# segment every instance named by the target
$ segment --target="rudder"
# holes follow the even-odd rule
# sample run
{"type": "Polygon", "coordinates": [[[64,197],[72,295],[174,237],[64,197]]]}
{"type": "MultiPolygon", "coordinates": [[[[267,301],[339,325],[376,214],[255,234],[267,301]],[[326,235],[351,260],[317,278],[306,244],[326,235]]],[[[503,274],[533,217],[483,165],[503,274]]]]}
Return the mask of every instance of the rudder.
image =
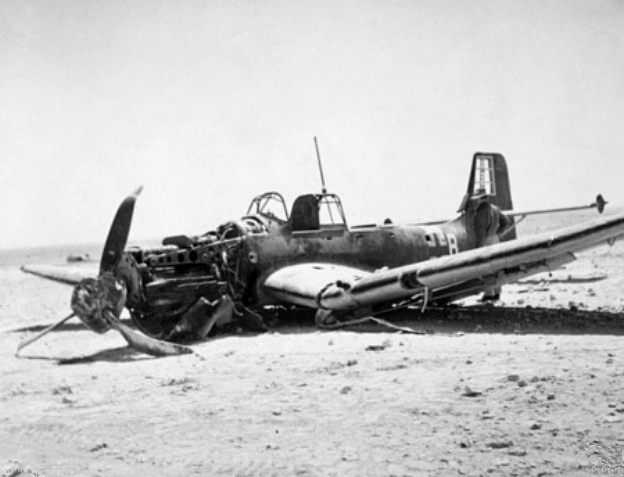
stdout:
{"type": "MultiPolygon", "coordinates": [[[[513,210],[513,206],[508,171],[506,161],[503,155],[498,153],[488,153],[476,152],[473,157],[471,171],[466,195],[461,206],[465,206],[469,198],[479,194],[485,193],[491,196],[490,201],[502,211],[508,211],[513,210]]],[[[504,235],[503,241],[511,240],[516,238],[516,232],[514,228],[504,235]]]]}

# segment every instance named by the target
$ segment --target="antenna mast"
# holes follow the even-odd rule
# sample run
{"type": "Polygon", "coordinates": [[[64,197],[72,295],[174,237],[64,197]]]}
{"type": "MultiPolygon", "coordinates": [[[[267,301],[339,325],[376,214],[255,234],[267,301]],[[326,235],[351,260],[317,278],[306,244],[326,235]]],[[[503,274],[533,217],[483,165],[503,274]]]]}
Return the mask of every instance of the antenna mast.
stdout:
{"type": "Polygon", "coordinates": [[[317,139],[315,135],[314,140],[316,151],[317,158],[319,167],[322,185],[322,194],[326,194],[327,190],[325,184],[324,176],[320,154],[317,139]]]}

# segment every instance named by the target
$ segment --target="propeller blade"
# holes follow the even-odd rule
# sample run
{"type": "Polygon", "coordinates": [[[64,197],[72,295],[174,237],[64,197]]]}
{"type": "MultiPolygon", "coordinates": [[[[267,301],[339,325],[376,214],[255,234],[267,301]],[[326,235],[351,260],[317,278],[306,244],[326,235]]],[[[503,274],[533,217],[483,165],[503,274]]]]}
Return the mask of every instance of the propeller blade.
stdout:
{"type": "Polygon", "coordinates": [[[126,245],[131,225],[135,202],[142,189],[140,186],[135,192],[124,199],[118,209],[108,234],[100,263],[100,274],[107,272],[112,273],[122,254],[126,245]]]}
{"type": "Polygon", "coordinates": [[[190,354],[195,353],[191,348],[173,343],[166,342],[149,337],[134,330],[120,322],[110,310],[106,309],[103,314],[112,327],[119,331],[131,347],[146,354],[157,357],[190,354]]]}
{"type": "Polygon", "coordinates": [[[38,340],[64,323],[75,316],[75,313],[73,313],[58,322],[49,326],[42,331],[38,334],[23,341],[18,345],[15,356],[18,356],[20,350],[38,340]]]}

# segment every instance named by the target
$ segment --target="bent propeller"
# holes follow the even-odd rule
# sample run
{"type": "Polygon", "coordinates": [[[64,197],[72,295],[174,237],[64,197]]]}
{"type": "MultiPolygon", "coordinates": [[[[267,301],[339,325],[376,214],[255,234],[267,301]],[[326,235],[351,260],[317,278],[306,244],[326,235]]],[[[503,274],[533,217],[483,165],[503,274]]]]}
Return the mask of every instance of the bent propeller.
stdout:
{"type": "Polygon", "coordinates": [[[87,327],[98,333],[104,333],[112,328],[120,332],[131,348],[153,356],[167,356],[193,353],[192,349],[176,344],[166,342],[143,335],[123,324],[119,319],[120,314],[124,307],[126,298],[126,283],[114,276],[114,271],[125,249],[131,225],[135,202],[142,190],[140,186],[136,191],[124,199],[117,211],[108,234],[103,250],[98,277],[83,279],[74,289],[71,301],[72,314],[50,326],[34,337],[25,340],[18,345],[16,355],[24,348],[36,341],[74,316],[78,317],[87,327]]]}

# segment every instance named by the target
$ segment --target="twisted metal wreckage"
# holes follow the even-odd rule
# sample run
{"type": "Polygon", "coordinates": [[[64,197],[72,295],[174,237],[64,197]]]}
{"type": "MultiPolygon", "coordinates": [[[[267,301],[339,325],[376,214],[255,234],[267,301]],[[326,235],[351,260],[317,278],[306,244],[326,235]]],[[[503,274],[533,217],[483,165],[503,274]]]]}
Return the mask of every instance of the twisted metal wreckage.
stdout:
{"type": "Polygon", "coordinates": [[[387,221],[382,225],[348,226],[339,197],[326,191],[322,172],[323,192],[298,196],[289,214],[282,196],[274,191],[255,197],[243,218],[225,223],[214,230],[194,238],[181,235],[165,238],[160,248],[126,248],[135,202],[140,189],[125,199],[119,207],[106,240],[97,277],[88,277],[69,267],[23,266],[26,272],[75,285],[71,302],[73,314],[19,345],[18,351],[72,317],[77,315],[86,326],[99,334],[112,328],[118,330],[132,347],[156,356],[191,352],[190,348],[176,344],[194,342],[241,327],[258,331],[266,330],[265,316],[279,306],[316,308],[316,323],[321,326],[337,326],[361,317],[372,317],[393,306],[417,303],[424,311],[429,303],[446,303],[573,262],[575,252],[613,241],[624,232],[624,213],[547,233],[517,239],[515,225],[527,215],[595,207],[601,212],[606,202],[598,195],[596,202],[586,206],[514,213],[505,158],[497,153],[475,153],[473,158],[468,187],[456,218],[448,221],[422,224],[397,225],[387,221]],[[124,307],[128,309],[136,330],[122,323],[119,318],[124,307]]]}

